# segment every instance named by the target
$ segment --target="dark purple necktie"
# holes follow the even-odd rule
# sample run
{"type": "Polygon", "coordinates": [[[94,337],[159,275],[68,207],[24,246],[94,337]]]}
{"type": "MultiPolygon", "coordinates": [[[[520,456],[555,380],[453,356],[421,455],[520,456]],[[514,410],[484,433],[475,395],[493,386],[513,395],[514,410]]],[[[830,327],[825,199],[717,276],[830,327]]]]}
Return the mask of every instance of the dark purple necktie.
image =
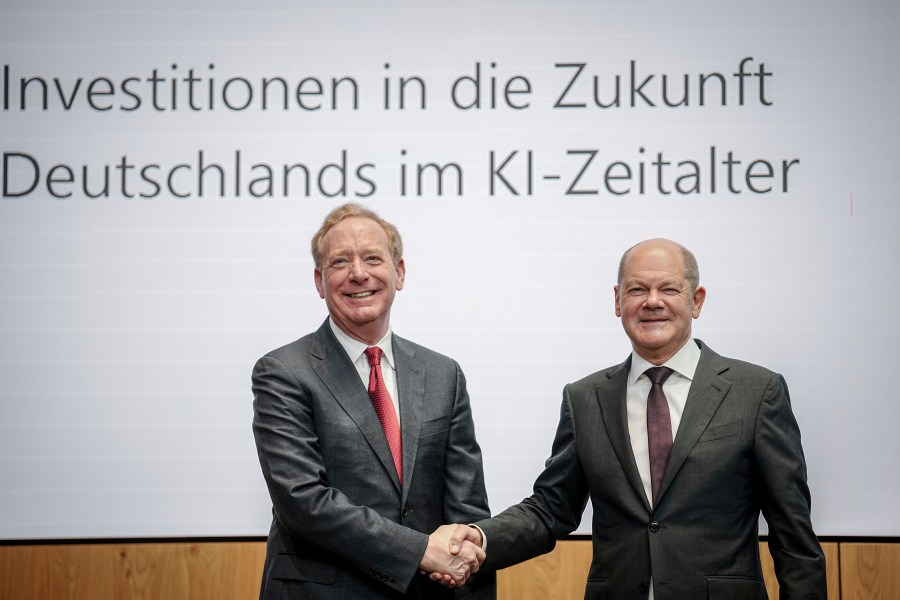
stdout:
{"type": "Polygon", "coordinates": [[[672,428],[668,402],[663,390],[663,384],[672,373],[672,369],[665,367],[656,367],[648,369],[645,373],[652,382],[652,386],[648,396],[647,411],[647,420],[652,497],[653,505],[656,505],[657,497],[668,462],[673,442],[672,428]]]}
{"type": "Polygon", "coordinates": [[[383,379],[381,364],[382,351],[378,346],[366,348],[365,353],[371,368],[368,391],[377,415],[383,427],[400,481],[402,482],[402,442],[398,419],[390,396],[383,379]]]}

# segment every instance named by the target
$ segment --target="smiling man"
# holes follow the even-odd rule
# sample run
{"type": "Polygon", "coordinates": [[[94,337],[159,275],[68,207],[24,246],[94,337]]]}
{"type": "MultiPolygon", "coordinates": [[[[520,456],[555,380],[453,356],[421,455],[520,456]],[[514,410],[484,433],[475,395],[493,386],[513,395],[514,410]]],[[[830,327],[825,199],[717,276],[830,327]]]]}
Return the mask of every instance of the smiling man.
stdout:
{"type": "Polygon", "coordinates": [[[769,525],[769,543],[782,598],[826,599],[825,560],[811,524],[805,461],[784,378],[759,366],[721,356],[691,335],[692,320],[699,317],[706,297],[693,253],[673,242],[656,238],[638,244],[623,254],[614,291],[615,313],[620,319],[634,351],[624,362],[565,386],[560,421],[550,455],[530,497],[493,518],[456,529],[451,544],[487,541],[485,568],[500,569],[546,552],[577,527],[589,497],[593,508],[592,538],[594,550],[584,599],[727,600],[767,600],[758,547],[758,520],[761,511],[769,525]]]}
{"type": "Polygon", "coordinates": [[[450,528],[438,529],[441,523],[467,521],[489,517],[480,450],[475,435],[464,376],[455,361],[392,334],[389,315],[397,291],[402,290],[406,271],[400,235],[395,227],[359,204],[346,204],[329,213],[312,241],[315,285],[330,314],[319,330],[260,358],[253,371],[254,412],[253,429],[262,470],[273,504],[273,521],[270,529],[260,599],[296,598],[301,600],[495,598],[493,575],[481,574],[455,590],[436,585],[420,572],[441,571],[456,585],[464,583],[485,557],[481,549],[469,543],[457,557],[448,552],[450,528]]]}

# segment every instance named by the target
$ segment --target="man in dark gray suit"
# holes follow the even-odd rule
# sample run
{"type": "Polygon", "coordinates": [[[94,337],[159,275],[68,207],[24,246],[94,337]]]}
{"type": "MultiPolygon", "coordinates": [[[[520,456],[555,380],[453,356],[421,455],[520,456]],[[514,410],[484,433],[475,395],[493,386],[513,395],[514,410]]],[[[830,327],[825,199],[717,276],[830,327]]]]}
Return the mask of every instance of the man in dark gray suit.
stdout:
{"type": "Polygon", "coordinates": [[[783,377],[762,367],[720,356],[691,335],[691,320],[699,317],[706,295],[693,254],[672,241],[656,239],[637,244],[622,256],[615,293],[615,311],[632,343],[633,353],[624,363],[598,372],[565,387],[559,426],[546,467],[535,483],[533,495],[494,518],[458,527],[450,546],[466,539],[481,544],[483,531],[488,556],[482,568],[502,568],[546,552],[577,527],[589,497],[593,508],[592,536],[594,551],[584,599],[727,600],[766,600],[758,547],[758,519],[761,510],[769,525],[769,543],[782,598],[826,599],[825,559],[810,521],[810,499],[800,435],[783,377]]]}
{"type": "Polygon", "coordinates": [[[296,598],[306,600],[432,599],[462,597],[495,598],[493,578],[484,573],[455,591],[432,583],[422,572],[439,571],[451,574],[455,584],[462,584],[484,558],[482,550],[470,544],[456,557],[448,553],[450,527],[435,531],[441,524],[489,517],[480,450],[476,440],[464,376],[455,361],[397,336],[390,331],[389,316],[395,293],[403,287],[405,272],[400,235],[395,227],[364,207],[349,203],[330,212],[312,241],[315,285],[330,314],[320,329],[259,359],[253,371],[254,412],[253,429],[264,478],[274,505],[260,599],[296,598]]]}

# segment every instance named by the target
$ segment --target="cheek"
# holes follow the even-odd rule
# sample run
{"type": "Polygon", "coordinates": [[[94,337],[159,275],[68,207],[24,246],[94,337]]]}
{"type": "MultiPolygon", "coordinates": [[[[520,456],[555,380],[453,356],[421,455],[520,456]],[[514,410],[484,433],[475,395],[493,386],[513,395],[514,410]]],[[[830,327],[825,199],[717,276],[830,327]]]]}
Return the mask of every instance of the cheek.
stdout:
{"type": "Polygon", "coordinates": [[[631,320],[638,320],[639,312],[640,314],[639,306],[632,303],[626,302],[621,306],[621,312],[624,318],[631,320]]]}
{"type": "Polygon", "coordinates": [[[677,314],[681,316],[683,321],[689,322],[694,313],[695,307],[691,304],[686,304],[679,307],[677,314]]]}

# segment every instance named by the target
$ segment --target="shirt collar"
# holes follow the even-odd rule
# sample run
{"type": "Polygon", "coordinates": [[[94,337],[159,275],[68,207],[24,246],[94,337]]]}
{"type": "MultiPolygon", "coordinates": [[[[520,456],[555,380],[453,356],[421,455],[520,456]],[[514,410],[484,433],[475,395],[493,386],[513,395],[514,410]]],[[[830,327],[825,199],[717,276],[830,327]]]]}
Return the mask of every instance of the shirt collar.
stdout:
{"type": "MultiPolygon", "coordinates": [[[[351,337],[338,327],[329,316],[329,324],[338,341],[354,364],[358,361],[365,351],[369,346],[362,342],[351,337]]],[[[382,350],[382,359],[387,361],[390,367],[394,369],[394,363],[392,347],[392,332],[389,327],[384,337],[375,344],[382,350]]]]}
{"type": "MultiPolygon", "coordinates": [[[[696,342],[691,338],[682,347],[679,351],[661,366],[670,368],[688,380],[692,380],[699,362],[701,351],[696,342]]],[[[648,369],[658,365],[654,365],[634,352],[632,352],[632,360],[628,383],[633,386],[639,377],[648,369]]]]}

